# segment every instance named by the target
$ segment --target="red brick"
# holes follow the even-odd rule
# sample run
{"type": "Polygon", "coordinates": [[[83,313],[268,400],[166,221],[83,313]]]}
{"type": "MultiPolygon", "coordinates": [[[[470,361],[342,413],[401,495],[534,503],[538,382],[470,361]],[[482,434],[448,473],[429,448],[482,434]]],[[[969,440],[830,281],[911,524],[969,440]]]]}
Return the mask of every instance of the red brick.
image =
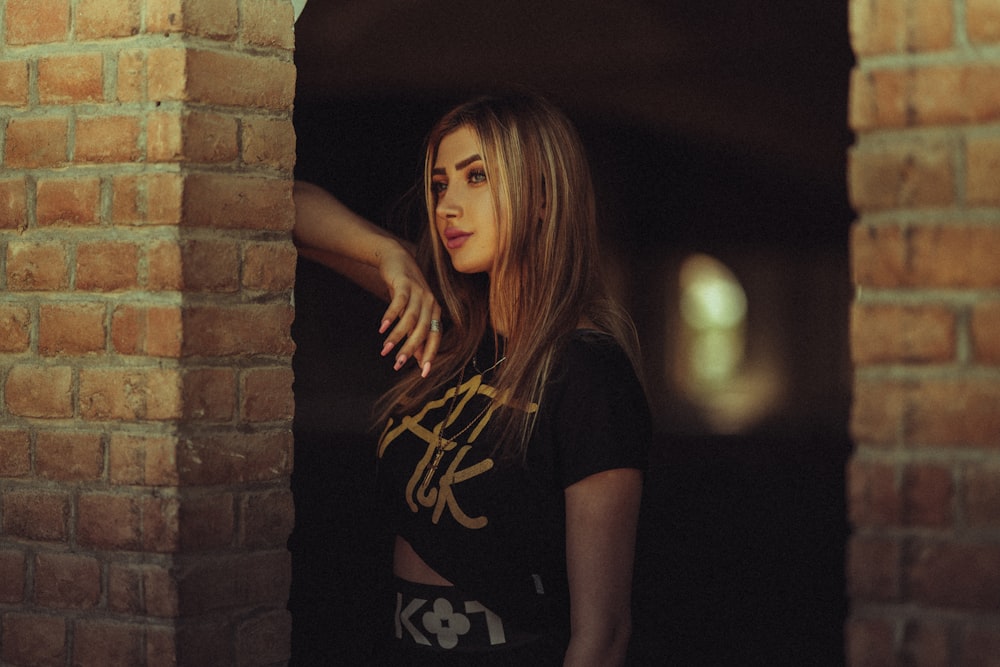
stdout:
{"type": "Polygon", "coordinates": [[[918,68],[907,74],[904,85],[907,92],[905,103],[910,110],[915,123],[923,126],[967,123],[981,123],[996,120],[1000,115],[1000,108],[997,104],[1000,88],[996,78],[1000,75],[1000,67],[993,65],[973,64],[962,66],[941,65],[918,68]]]}
{"type": "MultiPolygon", "coordinates": [[[[997,154],[1000,149],[1000,138],[989,137],[977,138],[971,137],[967,140],[966,155],[966,194],[969,204],[976,205],[1000,205],[1000,158],[997,154]]],[[[1000,112],[1000,88],[994,94],[994,105],[1000,112]]],[[[993,75],[1000,79],[1000,70],[993,75]]]]}
{"type": "Polygon", "coordinates": [[[905,422],[905,436],[907,441],[923,446],[987,447],[1000,450],[1000,412],[997,408],[1000,403],[1000,385],[987,379],[969,378],[963,379],[934,381],[930,380],[915,382],[907,391],[907,418],[905,422]]]}
{"type": "Polygon", "coordinates": [[[196,559],[189,559],[179,564],[177,570],[181,604],[181,614],[186,615],[197,615],[220,609],[244,606],[272,606],[282,608],[286,606],[290,576],[290,554],[284,549],[266,552],[242,552],[226,554],[211,558],[207,556],[196,559]]]}
{"type": "Polygon", "coordinates": [[[96,368],[85,368],[80,371],[79,396],[81,416],[90,420],[168,420],[180,417],[182,405],[179,373],[176,369],[127,367],[106,369],[96,368]]]}
{"type": "Polygon", "coordinates": [[[243,162],[250,167],[266,167],[291,173],[294,166],[296,142],[294,129],[291,120],[277,120],[251,117],[242,122],[242,142],[243,162]]]}
{"type": "Polygon", "coordinates": [[[54,55],[40,58],[38,62],[38,93],[40,102],[47,105],[76,103],[99,102],[103,100],[103,55],[97,52],[54,55]]]}
{"type": "Polygon", "coordinates": [[[248,494],[243,502],[241,526],[243,530],[242,545],[246,548],[283,548],[294,526],[294,502],[290,489],[284,488],[268,492],[248,494]]]}
{"type": "Polygon", "coordinates": [[[923,225],[903,228],[895,225],[878,226],[855,224],[851,236],[851,254],[853,279],[856,284],[868,287],[886,287],[988,288],[1000,286],[1000,262],[996,261],[995,248],[1000,247],[1000,227],[988,225],[959,224],[923,225]]]}
{"type": "Polygon", "coordinates": [[[251,664],[254,660],[261,664],[287,664],[291,656],[291,615],[285,608],[258,615],[242,623],[237,630],[237,656],[240,664],[251,664]]]}
{"type": "Polygon", "coordinates": [[[70,0],[6,0],[6,41],[8,45],[20,45],[46,43],[65,41],[69,35],[70,15],[70,0]]]}
{"type": "Polygon", "coordinates": [[[964,665],[973,665],[985,667],[998,667],[1000,663],[1000,628],[995,620],[991,621],[985,619],[978,623],[968,625],[965,629],[961,638],[961,653],[964,665]]]}
{"type": "Polygon", "coordinates": [[[124,49],[118,52],[115,100],[126,103],[146,101],[146,50],[130,50],[124,49]]]}
{"type": "Polygon", "coordinates": [[[169,562],[159,567],[148,567],[144,575],[144,588],[146,607],[150,616],[165,618],[176,618],[179,614],[180,607],[178,586],[172,571],[173,562],[169,562]]]}
{"type": "Polygon", "coordinates": [[[28,106],[29,96],[28,62],[21,60],[8,60],[0,62],[0,106],[24,107],[28,106]]]}
{"type": "Polygon", "coordinates": [[[283,61],[270,56],[261,56],[223,52],[190,50],[187,55],[188,65],[187,100],[200,103],[284,111],[291,107],[294,98],[295,80],[295,68],[292,60],[283,61]]]}
{"type": "Polygon", "coordinates": [[[77,355],[102,352],[106,349],[105,305],[98,303],[58,303],[56,304],[44,304],[39,307],[39,334],[38,347],[41,354],[46,356],[61,355],[77,355]]]}
{"type": "Polygon", "coordinates": [[[178,449],[178,468],[183,485],[193,485],[240,484],[281,479],[289,475],[292,468],[292,439],[289,429],[272,433],[240,433],[236,432],[187,438],[178,449]]]}
{"type": "Polygon", "coordinates": [[[102,493],[86,493],[81,493],[78,503],[77,530],[77,541],[84,547],[109,550],[140,550],[142,545],[142,508],[139,499],[132,496],[102,493]]]}
{"type": "Polygon", "coordinates": [[[178,174],[166,173],[149,175],[144,183],[145,195],[144,209],[146,222],[150,224],[176,225],[181,223],[184,219],[183,211],[184,189],[186,178],[178,174]]]}
{"type": "Polygon", "coordinates": [[[176,605],[156,599],[163,596],[158,593],[161,579],[170,581],[169,564],[152,564],[114,563],[108,566],[108,608],[114,612],[136,616],[151,616],[171,617],[176,615],[176,605]]]}
{"type": "Polygon", "coordinates": [[[975,44],[995,44],[1000,42],[1000,7],[992,0],[965,0],[966,31],[971,41],[975,44]]]}
{"type": "Polygon", "coordinates": [[[35,446],[37,474],[43,478],[60,481],[97,481],[103,477],[104,467],[104,446],[100,435],[76,431],[69,433],[43,432],[38,433],[35,446]]]}
{"type": "Polygon", "coordinates": [[[966,521],[970,527],[992,529],[1000,528],[1000,467],[995,464],[983,463],[970,464],[965,472],[964,479],[963,514],[966,521]]]}
{"type": "Polygon", "coordinates": [[[34,581],[35,602],[43,607],[63,609],[93,609],[99,605],[101,596],[101,569],[99,561],[95,557],[58,553],[60,554],[44,553],[35,556],[34,581]]]}
{"type": "Polygon", "coordinates": [[[235,508],[233,495],[229,493],[212,493],[208,494],[187,496],[180,508],[180,536],[182,549],[187,552],[218,549],[233,546],[235,535],[235,508]]]}
{"type": "Polygon", "coordinates": [[[3,508],[3,531],[6,535],[47,542],[63,542],[67,539],[70,510],[69,500],[66,494],[37,491],[10,491],[2,494],[3,508]]]}
{"type": "Polygon", "coordinates": [[[242,372],[241,380],[241,419],[247,422],[290,421],[294,413],[294,402],[292,389],[293,375],[290,367],[253,369],[242,372]]]}
{"type": "Polygon", "coordinates": [[[923,544],[917,551],[908,573],[908,587],[913,600],[917,604],[946,609],[976,610],[991,612],[1000,607],[1000,545],[941,542],[923,544]]]}
{"type": "Polygon", "coordinates": [[[64,116],[38,116],[36,117],[13,118],[7,123],[5,165],[9,168],[26,168],[61,167],[67,163],[68,132],[68,119],[64,116]]]}
{"type": "Polygon", "coordinates": [[[145,615],[145,611],[142,590],[144,566],[130,563],[110,563],[107,569],[107,606],[109,610],[117,613],[138,616],[145,615]]]}
{"type": "Polygon", "coordinates": [[[100,222],[101,184],[99,178],[78,177],[68,179],[38,179],[36,191],[36,218],[39,226],[52,226],[61,225],[78,226],[83,225],[92,226],[100,222]]]}
{"type": "Polygon", "coordinates": [[[73,416],[72,391],[72,368],[65,366],[39,366],[22,364],[12,367],[6,380],[5,393],[7,408],[11,414],[26,417],[43,418],[67,418],[73,416]]]}
{"type": "Polygon", "coordinates": [[[236,118],[216,113],[197,112],[185,114],[161,112],[150,116],[147,126],[147,154],[149,160],[160,162],[183,161],[201,163],[227,163],[235,161],[239,157],[238,126],[236,118]]]}
{"type": "Polygon", "coordinates": [[[235,38],[238,22],[237,0],[218,0],[211,3],[185,2],[163,2],[155,3],[151,6],[147,20],[148,30],[155,32],[178,32],[232,42],[235,38]]]}
{"type": "Polygon", "coordinates": [[[224,422],[232,421],[236,413],[236,402],[237,384],[234,369],[209,367],[211,368],[194,368],[186,370],[183,379],[183,391],[184,415],[185,419],[224,422]]]}
{"type": "Polygon", "coordinates": [[[971,329],[974,360],[979,363],[994,365],[1000,365],[1000,301],[990,301],[977,304],[973,307],[971,321],[971,329]]]}
{"type": "Polygon", "coordinates": [[[69,274],[66,249],[60,242],[32,242],[10,241],[7,250],[7,287],[9,291],[49,291],[68,288],[69,274]]]}
{"type": "MultiPolygon", "coordinates": [[[[188,76],[187,69],[187,51],[180,48],[169,47],[157,49],[150,49],[146,55],[146,83],[148,100],[157,102],[166,101],[184,101],[186,97],[186,89],[188,76]]],[[[156,30],[153,22],[147,20],[147,30],[156,30]]]]}
{"type": "Polygon", "coordinates": [[[946,141],[914,139],[881,144],[857,144],[849,152],[848,178],[851,203],[858,212],[878,211],[895,208],[927,208],[951,205],[955,200],[952,155],[953,149],[946,141]]]}
{"type": "Polygon", "coordinates": [[[897,478],[897,468],[893,465],[861,460],[856,457],[848,464],[848,514],[854,525],[867,527],[876,526],[896,526],[901,524],[903,513],[903,503],[897,478]]]}
{"type": "Polygon", "coordinates": [[[155,486],[176,485],[178,481],[176,452],[177,444],[175,436],[143,436],[118,433],[112,433],[109,447],[109,478],[113,484],[155,486]]]}
{"type": "Polygon", "coordinates": [[[907,465],[903,472],[904,513],[906,525],[917,527],[944,528],[951,526],[953,522],[954,488],[951,469],[946,466],[927,463],[907,465]]]}
{"type": "Polygon", "coordinates": [[[133,243],[104,241],[93,243],[82,243],[77,247],[76,260],[76,289],[86,291],[114,291],[138,287],[138,264],[140,257],[139,248],[133,243]]]}
{"type": "Polygon", "coordinates": [[[956,664],[956,660],[951,654],[951,629],[948,623],[922,619],[907,623],[904,633],[902,655],[903,664],[914,667],[936,667],[956,664]]]}
{"type": "Polygon", "coordinates": [[[0,179],[0,229],[23,229],[27,227],[27,199],[24,178],[0,179]]]}
{"type": "MultiPolygon", "coordinates": [[[[177,649],[179,642],[175,628],[171,626],[157,626],[150,624],[146,626],[146,667],[174,667],[183,663],[177,657],[177,649]]],[[[164,616],[164,614],[152,614],[158,616],[164,616]]],[[[185,655],[188,653],[185,646],[185,655]]]]}
{"type": "Polygon", "coordinates": [[[63,667],[66,663],[67,630],[65,618],[38,614],[13,612],[2,615],[2,635],[4,640],[0,648],[0,655],[7,664],[16,665],[31,665],[35,667],[63,667]]]}
{"type": "Polygon", "coordinates": [[[241,6],[242,39],[249,44],[260,47],[275,48],[290,50],[294,48],[294,14],[290,3],[279,0],[244,0],[241,6]]]}
{"type": "Polygon", "coordinates": [[[891,53],[939,51],[951,47],[954,22],[951,0],[884,0],[872,3],[865,0],[850,0],[850,32],[855,53],[862,56],[878,55],[891,53]]]}
{"type": "Polygon", "coordinates": [[[855,303],[852,310],[850,339],[853,359],[856,365],[888,363],[942,363],[953,361],[956,355],[956,315],[950,308],[928,304],[917,306],[904,306],[888,304],[861,304],[855,303]]]}
{"type": "Polygon", "coordinates": [[[864,0],[849,0],[849,26],[852,46],[856,54],[864,56],[903,51],[906,47],[907,39],[905,28],[906,24],[906,14],[905,0],[886,0],[876,3],[868,2],[864,0]]]}
{"type": "Polygon", "coordinates": [[[290,355],[295,348],[290,336],[290,327],[295,313],[291,307],[283,304],[267,304],[226,307],[191,307],[184,311],[184,322],[185,338],[183,348],[185,356],[250,356],[259,354],[272,355],[290,355]]]}
{"type": "Polygon", "coordinates": [[[74,157],[77,162],[96,163],[110,163],[119,162],[130,163],[139,161],[142,154],[139,144],[141,128],[137,118],[131,116],[81,117],[76,122],[74,157]]]}
{"type": "Polygon", "coordinates": [[[15,353],[28,351],[30,342],[31,315],[27,307],[14,304],[0,304],[0,353],[15,353]]]}
{"type": "Polygon", "coordinates": [[[24,552],[9,550],[0,550],[0,604],[16,604],[25,601],[25,586],[26,558],[24,552]]]}
{"type": "Polygon", "coordinates": [[[248,244],[244,250],[242,286],[250,290],[258,290],[270,292],[278,292],[290,290],[294,287],[297,253],[293,245],[288,242],[262,242],[248,244]]]}
{"type": "Polygon", "coordinates": [[[90,619],[80,619],[75,622],[74,630],[73,659],[75,665],[100,665],[104,667],[132,667],[145,664],[144,635],[144,624],[107,621],[90,619]]]}
{"type": "Polygon", "coordinates": [[[134,355],[144,355],[169,358],[175,358],[180,356],[182,333],[180,308],[172,306],[158,307],[148,307],[129,305],[120,305],[114,311],[112,317],[112,344],[114,349],[121,354],[134,355]]]}
{"type": "Polygon", "coordinates": [[[180,547],[181,526],[180,521],[180,500],[174,495],[169,495],[161,492],[144,497],[140,500],[143,519],[142,549],[147,552],[156,553],[173,553],[178,551],[180,547]]]}
{"type": "Polygon", "coordinates": [[[175,242],[153,243],[147,250],[147,287],[152,290],[167,291],[178,291],[184,289],[183,265],[181,247],[175,242]]]}
{"type": "Polygon", "coordinates": [[[294,225],[294,209],[291,199],[291,181],[229,174],[192,174],[186,178],[184,224],[191,226],[236,229],[287,231],[294,225]]]}
{"type": "Polygon", "coordinates": [[[191,240],[181,244],[181,256],[183,264],[184,289],[196,291],[233,292],[239,290],[240,268],[239,246],[234,241],[191,240]]]}
{"type": "Polygon", "coordinates": [[[31,472],[30,451],[30,437],[26,431],[14,430],[0,430],[0,478],[15,478],[27,476],[31,472]]]}
{"type": "Polygon", "coordinates": [[[869,618],[861,618],[856,615],[848,619],[845,628],[845,638],[847,658],[847,664],[853,667],[884,667],[897,664],[895,657],[895,630],[894,623],[887,619],[869,618]]]}
{"type": "Polygon", "coordinates": [[[126,37],[138,34],[140,27],[140,0],[78,0],[74,18],[75,36],[77,41],[94,40],[113,37],[126,37]]]}
{"type": "Polygon", "coordinates": [[[908,406],[902,386],[892,381],[867,380],[856,378],[854,386],[851,418],[850,422],[851,434],[855,441],[870,447],[891,448],[901,444],[902,424],[908,406]]]}

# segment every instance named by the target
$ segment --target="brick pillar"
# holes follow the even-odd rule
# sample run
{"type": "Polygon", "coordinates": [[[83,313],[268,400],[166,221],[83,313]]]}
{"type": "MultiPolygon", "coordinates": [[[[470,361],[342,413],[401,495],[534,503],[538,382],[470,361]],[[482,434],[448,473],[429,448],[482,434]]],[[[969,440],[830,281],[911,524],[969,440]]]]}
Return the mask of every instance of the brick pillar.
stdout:
{"type": "Polygon", "coordinates": [[[858,217],[852,232],[853,279],[857,289],[852,314],[851,343],[856,372],[852,427],[856,448],[849,466],[848,501],[853,530],[847,564],[851,612],[847,627],[847,662],[853,667],[899,665],[995,665],[1000,652],[1000,392],[1000,5],[994,0],[852,0],[851,37],[858,61],[851,80],[850,122],[857,136],[849,158],[850,194],[858,217]]]}
{"type": "Polygon", "coordinates": [[[291,119],[294,85],[292,6],[287,0],[6,0],[0,3],[0,366],[0,665],[160,666],[279,665],[288,662],[290,619],[285,609],[291,564],[285,544],[294,519],[288,479],[292,468],[291,324],[295,253],[289,239],[294,141],[291,119]]]}

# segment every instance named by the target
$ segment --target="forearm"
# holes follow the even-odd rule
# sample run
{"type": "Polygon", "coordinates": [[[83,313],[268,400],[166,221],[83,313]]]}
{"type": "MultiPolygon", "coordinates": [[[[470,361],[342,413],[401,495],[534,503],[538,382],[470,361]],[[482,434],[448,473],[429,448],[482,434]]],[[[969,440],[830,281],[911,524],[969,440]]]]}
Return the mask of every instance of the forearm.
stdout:
{"type": "Polygon", "coordinates": [[[293,237],[300,249],[313,252],[302,252],[303,256],[323,262],[333,268],[331,256],[366,265],[378,269],[388,254],[408,251],[402,242],[391,234],[366,220],[349,209],[333,196],[318,186],[298,180],[294,185],[294,200],[296,213],[293,237]]]}
{"type": "Polygon", "coordinates": [[[631,618],[627,616],[614,622],[592,630],[574,630],[570,639],[563,665],[567,667],[616,667],[625,663],[631,631],[631,618]]]}
{"type": "Polygon", "coordinates": [[[299,253],[302,257],[326,266],[372,294],[387,303],[390,299],[389,289],[377,268],[368,265],[331,252],[327,252],[305,247],[299,247],[299,253]]]}

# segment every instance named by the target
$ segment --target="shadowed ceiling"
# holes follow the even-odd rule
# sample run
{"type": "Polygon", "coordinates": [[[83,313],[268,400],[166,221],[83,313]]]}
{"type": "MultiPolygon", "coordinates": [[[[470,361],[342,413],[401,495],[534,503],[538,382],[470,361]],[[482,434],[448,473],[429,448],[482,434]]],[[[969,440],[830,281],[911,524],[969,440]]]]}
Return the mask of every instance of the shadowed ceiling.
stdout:
{"type": "Polygon", "coordinates": [[[399,0],[310,0],[296,26],[300,99],[365,95],[446,94],[514,83],[541,90],[571,113],[607,119],[681,137],[688,141],[734,152],[808,178],[843,179],[845,147],[848,141],[845,105],[851,55],[848,44],[845,3],[834,0],[686,0],[680,1],[510,0],[487,3],[399,0]]]}

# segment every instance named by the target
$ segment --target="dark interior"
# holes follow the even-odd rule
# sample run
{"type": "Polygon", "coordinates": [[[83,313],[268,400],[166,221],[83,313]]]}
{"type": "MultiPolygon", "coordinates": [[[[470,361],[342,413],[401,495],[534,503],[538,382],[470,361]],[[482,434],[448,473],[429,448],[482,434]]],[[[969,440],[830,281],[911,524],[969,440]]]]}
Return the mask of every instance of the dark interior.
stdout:
{"type": "MultiPolygon", "coordinates": [[[[413,233],[393,213],[419,174],[423,136],[443,110],[473,93],[515,83],[533,86],[563,108],[580,128],[595,174],[608,253],[622,266],[621,293],[640,330],[657,435],[647,482],[638,549],[631,665],[842,665],[846,603],[843,564],[847,532],[844,487],[850,383],[847,324],[850,289],[846,236],[852,217],[844,186],[847,80],[852,61],[847,39],[846,6],[821,0],[711,0],[704,2],[509,2],[488,6],[444,3],[309,1],[297,27],[298,84],[294,118],[298,141],[297,177],[323,185],[356,210],[404,235],[413,233]],[[720,431],[671,379],[676,267],[694,252],[708,254],[730,266],[747,293],[747,354],[778,359],[782,388],[769,409],[735,429],[720,431]]],[[[392,379],[391,367],[379,356],[381,303],[331,272],[300,261],[296,290],[296,466],[292,481],[298,521],[290,543],[293,560],[293,665],[368,664],[386,605],[376,597],[389,572],[388,537],[378,527],[371,507],[375,435],[370,428],[370,404],[392,379]]]]}

